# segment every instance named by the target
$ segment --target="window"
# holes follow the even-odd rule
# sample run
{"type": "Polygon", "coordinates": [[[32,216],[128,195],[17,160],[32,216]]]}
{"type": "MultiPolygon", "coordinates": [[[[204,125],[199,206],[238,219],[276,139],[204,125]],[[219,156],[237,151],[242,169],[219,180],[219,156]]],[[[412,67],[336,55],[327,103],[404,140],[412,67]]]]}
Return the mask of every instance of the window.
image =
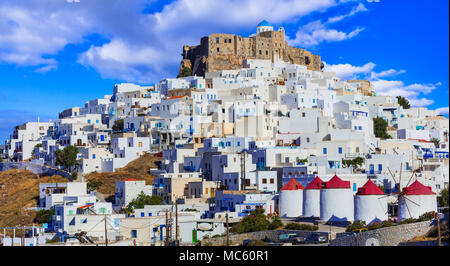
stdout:
{"type": "Polygon", "coordinates": [[[220,52],[220,48],[217,48],[217,52],[220,52]]]}
{"type": "Polygon", "coordinates": [[[338,153],[341,154],[342,154],[342,147],[339,147],[338,149],[338,153]]]}
{"type": "Polygon", "coordinates": [[[138,144],[138,148],[139,146],[141,149],[142,145],[142,142],[139,142],[138,144]]]}
{"type": "Polygon", "coordinates": [[[145,215],[144,211],[143,213],[142,211],[140,214],[141,217],[144,217],[145,215]]]}
{"type": "Polygon", "coordinates": [[[219,38],[217,36],[216,41],[216,43],[219,43],[219,38]]]}
{"type": "Polygon", "coordinates": [[[274,178],[271,178],[270,180],[270,184],[274,184],[274,178]]]}
{"type": "Polygon", "coordinates": [[[267,184],[267,179],[265,178],[263,178],[262,181],[263,184],[267,184]]]}
{"type": "Polygon", "coordinates": [[[357,191],[357,187],[356,183],[353,183],[353,191],[357,191]]]}
{"type": "Polygon", "coordinates": [[[69,210],[68,214],[69,212],[69,215],[73,215],[73,210],[69,210]]]}
{"type": "Polygon", "coordinates": [[[323,148],[323,154],[327,154],[327,148],[323,148]]]}
{"type": "Polygon", "coordinates": [[[137,230],[131,230],[131,237],[133,238],[137,238],[137,230]]]}
{"type": "Polygon", "coordinates": [[[382,169],[382,164],[378,164],[378,171],[380,171],[381,173],[382,169]]]}
{"type": "Polygon", "coordinates": [[[94,153],[92,156],[92,159],[95,159],[96,157],[96,155],[94,153]]]}

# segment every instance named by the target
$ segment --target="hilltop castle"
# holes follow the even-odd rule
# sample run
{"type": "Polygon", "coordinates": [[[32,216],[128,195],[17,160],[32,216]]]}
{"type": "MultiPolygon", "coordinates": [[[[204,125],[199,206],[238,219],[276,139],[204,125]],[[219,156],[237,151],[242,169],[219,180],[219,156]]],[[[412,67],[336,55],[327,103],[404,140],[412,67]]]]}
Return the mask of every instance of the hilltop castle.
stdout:
{"type": "Polygon", "coordinates": [[[286,43],[284,28],[280,26],[276,32],[272,25],[265,20],[258,24],[256,33],[247,38],[232,34],[213,34],[201,38],[200,45],[194,46],[183,45],[183,59],[180,65],[180,74],[185,67],[191,69],[191,75],[203,76],[207,72],[211,72],[229,69],[236,69],[242,67],[243,60],[248,59],[268,59],[273,61],[277,56],[284,61],[307,66],[311,70],[320,71],[323,67],[321,61],[321,57],[303,49],[290,46],[286,43]]]}

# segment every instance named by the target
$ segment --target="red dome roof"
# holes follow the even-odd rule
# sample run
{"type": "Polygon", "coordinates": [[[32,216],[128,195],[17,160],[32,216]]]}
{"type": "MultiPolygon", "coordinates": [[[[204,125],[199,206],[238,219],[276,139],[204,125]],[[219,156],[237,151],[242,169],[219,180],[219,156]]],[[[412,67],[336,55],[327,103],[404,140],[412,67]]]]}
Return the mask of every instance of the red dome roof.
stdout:
{"type": "Polygon", "coordinates": [[[358,195],[384,195],[383,191],[377,186],[369,179],[362,187],[358,188],[357,196],[358,195]]]}
{"type": "Polygon", "coordinates": [[[350,181],[344,181],[341,179],[335,174],[333,178],[332,178],[327,182],[322,183],[322,188],[350,188],[350,181]]]}
{"type": "Polygon", "coordinates": [[[305,189],[321,189],[322,184],[323,182],[317,175],[316,178],[311,181],[307,186],[305,189]]]}
{"type": "Polygon", "coordinates": [[[416,179],[416,181],[412,183],[409,187],[403,189],[405,190],[407,195],[435,195],[430,186],[425,186],[418,181],[416,179]]]}
{"type": "Polygon", "coordinates": [[[295,190],[304,189],[304,188],[299,182],[294,179],[296,178],[291,178],[291,180],[286,183],[281,189],[282,190],[295,190]]]}

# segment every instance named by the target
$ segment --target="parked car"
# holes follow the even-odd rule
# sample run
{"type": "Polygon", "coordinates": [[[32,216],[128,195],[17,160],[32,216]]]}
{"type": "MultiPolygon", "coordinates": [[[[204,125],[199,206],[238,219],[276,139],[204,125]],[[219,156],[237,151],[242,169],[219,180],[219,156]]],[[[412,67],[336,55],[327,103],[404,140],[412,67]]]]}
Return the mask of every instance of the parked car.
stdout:
{"type": "Polygon", "coordinates": [[[328,240],[326,236],[318,234],[310,234],[306,239],[306,243],[312,244],[311,243],[317,244],[322,243],[326,243],[328,240]]]}
{"type": "Polygon", "coordinates": [[[298,235],[294,233],[290,233],[292,234],[281,234],[279,237],[280,241],[284,243],[300,244],[305,243],[306,239],[307,238],[298,235]]]}

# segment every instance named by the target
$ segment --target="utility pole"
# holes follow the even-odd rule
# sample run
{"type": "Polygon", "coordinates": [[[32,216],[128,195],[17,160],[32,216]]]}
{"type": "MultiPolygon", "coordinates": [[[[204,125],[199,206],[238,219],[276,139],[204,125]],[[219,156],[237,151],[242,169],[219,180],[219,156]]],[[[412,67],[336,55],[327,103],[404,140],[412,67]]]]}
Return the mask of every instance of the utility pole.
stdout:
{"type": "Polygon", "coordinates": [[[176,222],[175,231],[176,231],[175,234],[175,242],[178,247],[178,206],[177,201],[176,199],[175,206],[175,224],[176,222]]]}
{"type": "Polygon", "coordinates": [[[226,229],[227,227],[226,236],[226,246],[229,246],[229,221],[228,210],[226,213],[226,229]]]}
{"type": "Polygon", "coordinates": [[[107,216],[105,213],[104,217],[105,233],[105,245],[108,246],[107,230],[107,216]]]}
{"type": "Polygon", "coordinates": [[[172,216],[173,208],[173,204],[170,212],[169,215],[169,229],[170,227],[169,234],[169,245],[173,244],[172,243],[173,228],[172,227],[173,221],[172,216]]]}
{"type": "Polygon", "coordinates": [[[438,212],[436,214],[437,219],[437,223],[438,237],[438,246],[441,246],[441,237],[440,222],[440,216],[438,212]]]}
{"type": "Polygon", "coordinates": [[[22,246],[24,246],[24,238],[25,232],[24,221],[22,213],[23,205],[23,204],[21,200],[20,209],[20,217],[22,229],[21,245],[22,246]]]}
{"type": "Polygon", "coordinates": [[[168,211],[166,208],[165,214],[166,220],[165,224],[166,234],[165,246],[168,246],[169,237],[168,230],[168,211]]]}

